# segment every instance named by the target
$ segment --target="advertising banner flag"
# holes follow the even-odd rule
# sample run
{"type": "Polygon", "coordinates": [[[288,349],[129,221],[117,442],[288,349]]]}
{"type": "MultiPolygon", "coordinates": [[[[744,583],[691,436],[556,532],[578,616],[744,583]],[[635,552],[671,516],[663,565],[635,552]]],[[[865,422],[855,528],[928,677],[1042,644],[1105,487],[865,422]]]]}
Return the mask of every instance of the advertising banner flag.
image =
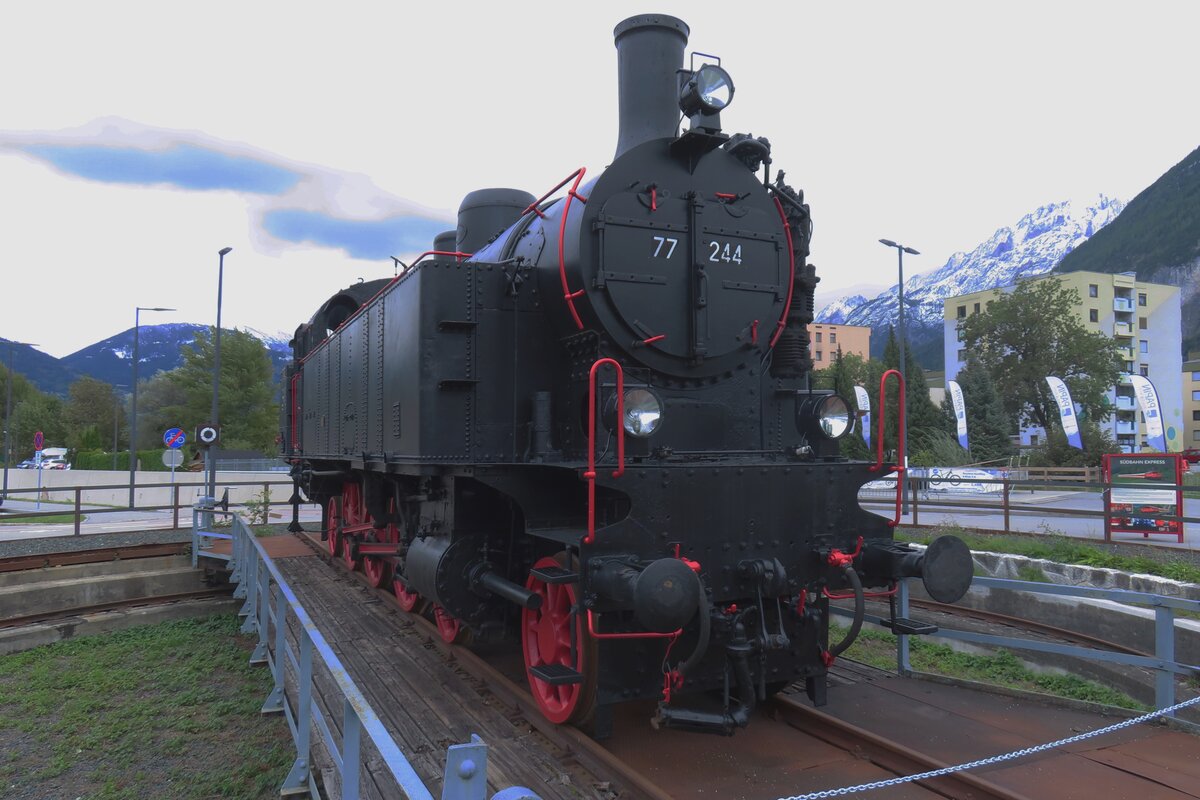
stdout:
{"type": "Polygon", "coordinates": [[[1166,452],[1166,442],[1159,399],[1154,385],[1147,377],[1139,375],[1132,375],[1128,377],[1135,391],[1140,408],[1145,417],[1147,433],[1147,443],[1154,449],[1160,452],[1166,452]]]}
{"type": "Polygon", "coordinates": [[[969,450],[967,423],[965,412],[965,403],[960,385],[956,381],[952,380],[947,382],[947,387],[950,394],[956,419],[957,435],[960,446],[965,450],[969,450]]]}
{"type": "Polygon", "coordinates": [[[855,385],[854,389],[858,408],[862,415],[861,430],[864,441],[870,447],[870,402],[868,393],[864,387],[855,385]]]}
{"type": "Polygon", "coordinates": [[[1069,444],[1074,447],[1082,450],[1083,446],[1073,403],[1068,387],[1061,379],[1047,375],[1046,380],[1059,409],[1061,421],[1069,444]]]}

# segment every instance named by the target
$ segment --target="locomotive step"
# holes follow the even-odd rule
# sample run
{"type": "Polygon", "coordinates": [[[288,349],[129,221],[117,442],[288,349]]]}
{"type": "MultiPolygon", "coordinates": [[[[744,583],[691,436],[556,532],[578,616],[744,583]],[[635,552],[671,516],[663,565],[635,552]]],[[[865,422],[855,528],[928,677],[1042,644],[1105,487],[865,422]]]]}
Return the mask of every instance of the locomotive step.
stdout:
{"type": "Polygon", "coordinates": [[[929,635],[938,632],[938,626],[932,624],[906,618],[896,618],[891,620],[882,620],[880,624],[891,629],[894,634],[900,635],[904,634],[911,635],[929,635]]]}
{"type": "Polygon", "coordinates": [[[561,584],[574,583],[578,582],[579,577],[578,573],[555,566],[549,566],[532,569],[530,574],[540,581],[546,584],[561,584]]]}
{"type": "Polygon", "coordinates": [[[551,685],[565,685],[583,683],[584,676],[574,669],[558,664],[545,664],[530,668],[530,672],[534,677],[551,685]]]}

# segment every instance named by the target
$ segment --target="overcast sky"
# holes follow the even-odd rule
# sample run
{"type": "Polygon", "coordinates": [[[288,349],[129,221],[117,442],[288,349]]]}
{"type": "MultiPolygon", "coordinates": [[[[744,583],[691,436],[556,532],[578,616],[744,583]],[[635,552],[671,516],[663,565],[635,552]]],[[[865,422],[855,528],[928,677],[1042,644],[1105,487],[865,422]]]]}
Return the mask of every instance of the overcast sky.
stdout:
{"type": "Polygon", "coordinates": [[[814,207],[814,255],[824,292],[853,284],[894,282],[895,256],[875,240],[890,237],[923,251],[905,267],[931,271],[1043,203],[1104,193],[1127,201],[1200,143],[1195,44],[1200,5],[1192,2],[819,3],[540,3],[133,3],[106,3],[19,3],[4,7],[0,49],[0,337],[31,341],[58,357],[133,326],[134,306],[176,306],[177,314],[143,313],[143,322],[214,322],[218,250],[227,245],[222,322],[269,332],[290,331],[341,285],[393,273],[388,255],[412,256],[452,222],[461,195],[483,186],[514,186],[539,194],[581,165],[601,171],[616,147],[616,65],[611,28],[628,15],[650,11],[676,14],[691,25],[690,49],[721,55],[738,91],[722,120],[726,129],[770,137],[776,164],[814,207]]]}

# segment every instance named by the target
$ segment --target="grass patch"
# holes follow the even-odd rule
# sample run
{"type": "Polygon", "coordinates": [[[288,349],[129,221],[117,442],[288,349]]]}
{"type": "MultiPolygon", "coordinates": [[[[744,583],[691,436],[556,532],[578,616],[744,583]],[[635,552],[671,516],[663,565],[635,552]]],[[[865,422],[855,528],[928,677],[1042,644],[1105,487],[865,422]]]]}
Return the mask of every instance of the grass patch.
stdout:
{"type": "Polygon", "coordinates": [[[1200,567],[1182,559],[1172,558],[1168,553],[1162,561],[1147,557],[1120,555],[1078,539],[1057,535],[1030,537],[973,533],[957,527],[948,527],[933,530],[915,529],[904,529],[898,536],[906,541],[927,544],[939,536],[946,534],[958,536],[973,550],[1019,555],[1061,563],[1113,569],[1127,572],[1149,574],[1189,583],[1200,583],[1200,567]]]}
{"type": "Polygon", "coordinates": [[[238,618],[232,614],[139,627],[102,636],[71,640],[0,658],[0,754],[0,776],[17,796],[87,797],[91,800],[131,800],[155,797],[190,798],[275,798],[293,758],[290,736],[283,719],[260,716],[259,709],[272,683],[268,670],[247,665],[252,640],[238,634],[238,618]]]}
{"type": "MultiPolygon", "coordinates": [[[[1070,675],[1038,673],[1028,669],[1008,650],[999,650],[995,655],[986,655],[963,653],[941,644],[933,643],[921,637],[910,637],[910,664],[914,670],[964,680],[1141,711],[1150,710],[1126,695],[1103,685],[1070,675]]],[[[896,668],[896,639],[891,633],[865,628],[844,656],[891,672],[896,668]]],[[[830,639],[836,641],[843,637],[847,629],[830,624],[830,639]]]]}
{"type": "MultiPolygon", "coordinates": [[[[75,519],[74,514],[57,514],[45,516],[27,517],[22,517],[14,519],[13,517],[28,513],[41,513],[39,512],[14,512],[0,516],[0,525],[11,525],[50,524],[73,523],[75,519]]],[[[80,521],[86,521],[87,517],[84,514],[80,521]]]]}

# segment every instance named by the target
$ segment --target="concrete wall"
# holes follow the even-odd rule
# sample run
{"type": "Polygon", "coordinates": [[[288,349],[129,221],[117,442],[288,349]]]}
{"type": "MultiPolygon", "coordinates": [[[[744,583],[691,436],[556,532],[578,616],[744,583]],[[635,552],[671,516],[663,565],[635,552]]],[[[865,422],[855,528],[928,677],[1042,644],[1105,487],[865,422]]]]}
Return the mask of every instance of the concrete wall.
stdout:
{"type": "MultiPolygon", "coordinates": [[[[41,470],[42,500],[74,502],[74,487],[83,487],[82,503],[89,504],[127,507],[129,500],[129,471],[87,470],[41,470]],[[114,485],[120,488],[90,489],[86,487],[114,485]]],[[[229,486],[231,502],[240,503],[261,495],[264,483],[283,482],[270,487],[272,502],[286,502],[291,495],[291,483],[286,472],[230,472],[217,472],[218,497],[224,492],[224,483],[241,483],[247,485],[229,486]]],[[[135,506],[166,506],[172,502],[173,490],[169,485],[155,488],[140,486],[144,484],[171,484],[171,472],[136,472],[135,506]]],[[[19,489],[33,489],[38,486],[39,470],[9,469],[8,484],[12,500],[35,500],[37,492],[13,493],[19,489]]],[[[175,484],[179,486],[180,505],[189,506],[203,494],[204,473],[176,471],[175,484]]]]}

